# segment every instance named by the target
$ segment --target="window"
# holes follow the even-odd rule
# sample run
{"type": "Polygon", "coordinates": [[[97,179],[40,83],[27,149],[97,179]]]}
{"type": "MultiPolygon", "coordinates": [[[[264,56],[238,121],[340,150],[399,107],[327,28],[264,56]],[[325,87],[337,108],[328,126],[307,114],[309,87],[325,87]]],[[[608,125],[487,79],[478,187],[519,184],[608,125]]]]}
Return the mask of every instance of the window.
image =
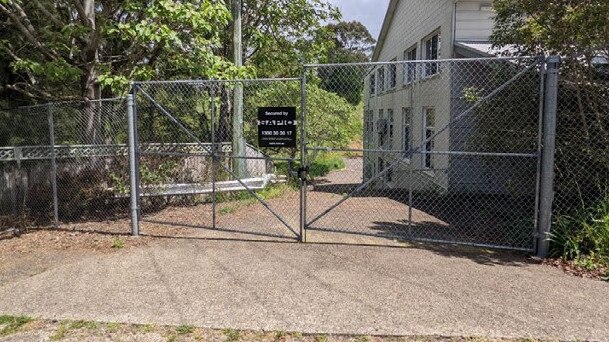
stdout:
{"type": "MultiPolygon", "coordinates": [[[[405,64],[404,71],[404,85],[410,84],[416,80],[416,62],[409,62],[405,64]]],[[[416,45],[410,49],[404,52],[404,61],[417,61],[417,50],[416,45]]]]}
{"type": "Polygon", "coordinates": [[[392,150],[393,149],[394,121],[394,116],[393,109],[389,109],[387,110],[388,120],[388,133],[389,137],[388,142],[388,149],[392,150]]]}
{"type": "Polygon", "coordinates": [[[397,61],[397,57],[390,61],[393,62],[393,63],[389,65],[389,89],[392,89],[396,87],[397,81],[397,65],[394,63],[397,61]]]}
{"type": "Polygon", "coordinates": [[[424,147],[422,152],[423,160],[423,168],[429,169],[433,169],[433,156],[432,152],[434,148],[434,139],[432,138],[435,133],[435,108],[423,108],[423,124],[424,130],[423,139],[424,147]]]}
{"type": "MultiPolygon", "coordinates": [[[[440,56],[441,41],[440,34],[438,33],[425,40],[423,44],[424,49],[424,60],[439,60],[440,56]]],[[[434,62],[425,63],[424,70],[425,78],[436,74],[439,72],[439,67],[438,63],[434,62]]]]}
{"type": "Polygon", "coordinates": [[[374,166],[369,163],[366,163],[364,166],[364,177],[366,181],[372,177],[372,167],[374,166]]]}
{"type": "Polygon", "coordinates": [[[384,111],[383,109],[379,109],[379,114],[377,122],[378,142],[377,148],[382,148],[384,147],[386,143],[387,131],[387,123],[384,117],[384,111]]]}
{"type": "Polygon", "coordinates": [[[406,153],[410,150],[411,146],[410,138],[411,136],[411,109],[403,106],[402,111],[402,125],[403,135],[402,146],[402,150],[406,153]]]}
{"type": "Polygon", "coordinates": [[[378,86],[377,93],[381,93],[381,92],[385,91],[385,67],[383,66],[379,68],[377,72],[377,78],[378,86]]]}
{"type": "Polygon", "coordinates": [[[387,162],[386,165],[386,167],[389,167],[385,175],[386,181],[386,183],[391,183],[393,180],[393,168],[391,167],[389,162],[387,162]]]}
{"type": "Polygon", "coordinates": [[[374,132],[373,111],[374,110],[370,110],[365,112],[365,129],[364,144],[365,148],[371,148],[372,141],[374,132]]]}
{"type": "Polygon", "coordinates": [[[376,88],[376,77],[375,73],[372,73],[370,76],[370,84],[369,82],[370,88],[370,94],[373,95],[375,94],[376,88]]]}

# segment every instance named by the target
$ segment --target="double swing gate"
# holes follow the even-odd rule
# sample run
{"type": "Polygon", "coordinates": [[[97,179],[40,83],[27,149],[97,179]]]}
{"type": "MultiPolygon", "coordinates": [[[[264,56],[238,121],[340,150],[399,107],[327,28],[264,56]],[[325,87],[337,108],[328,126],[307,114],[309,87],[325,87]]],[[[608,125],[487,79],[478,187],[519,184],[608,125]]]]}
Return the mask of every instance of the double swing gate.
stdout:
{"type": "MultiPolygon", "coordinates": [[[[369,244],[400,244],[405,241],[443,242],[533,251],[544,232],[549,192],[542,176],[553,152],[542,147],[547,125],[551,125],[556,98],[548,98],[548,90],[557,83],[546,83],[546,61],[542,58],[487,58],[305,66],[301,78],[277,79],[135,82],[130,107],[130,136],[133,141],[132,205],[134,233],[165,234],[192,234],[206,238],[262,239],[369,244]],[[267,147],[260,143],[259,112],[266,107],[296,110],[296,147],[267,147]],[[172,229],[177,227],[200,228],[196,230],[172,229]]],[[[263,134],[285,135],[280,128],[263,134]]]]}

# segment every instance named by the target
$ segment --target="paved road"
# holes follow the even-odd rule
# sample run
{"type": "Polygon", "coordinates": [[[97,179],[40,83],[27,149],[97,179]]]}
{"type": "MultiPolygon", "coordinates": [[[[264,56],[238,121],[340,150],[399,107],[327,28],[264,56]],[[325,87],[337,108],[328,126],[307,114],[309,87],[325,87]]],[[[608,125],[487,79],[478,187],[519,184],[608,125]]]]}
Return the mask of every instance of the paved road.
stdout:
{"type": "Polygon", "coordinates": [[[175,239],[145,247],[126,249],[117,253],[93,256],[59,265],[37,275],[8,282],[0,286],[0,314],[25,314],[54,319],[84,319],[133,323],[192,324],[204,327],[296,331],[311,333],[338,333],[424,335],[484,335],[490,337],[545,337],[561,339],[609,340],[609,284],[567,276],[554,268],[528,263],[518,255],[507,258],[429,249],[222,241],[175,239]]]}

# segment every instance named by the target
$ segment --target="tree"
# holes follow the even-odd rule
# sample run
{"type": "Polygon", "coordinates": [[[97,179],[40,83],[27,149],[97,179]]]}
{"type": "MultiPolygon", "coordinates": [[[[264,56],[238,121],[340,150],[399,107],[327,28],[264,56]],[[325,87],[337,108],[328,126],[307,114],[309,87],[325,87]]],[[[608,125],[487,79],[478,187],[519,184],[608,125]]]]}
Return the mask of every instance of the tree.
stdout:
{"type": "Polygon", "coordinates": [[[329,52],[328,61],[331,63],[354,63],[370,61],[370,56],[376,42],[368,30],[361,22],[355,21],[348,22],[342,21],[338,23],[326,25],[326,29],[330,32],[334,47],[329,52]]]}
{"type": "MultiPolygon", "coordinates": [[[[349,22],[340,22],[336,24],[330,24],[326,26],[326,30],[331,37],[333,44],[333,48],[328,50],[328,55],[327,59],[329,63],[357,63],[368,62],[375,40],[364,25],[356,21],[349,22]]],[[[361,102],[363,93],[364,79],[367,68],[363,67],[321,67],[318,73],[321,80],[320,86],[327,91],[333,92],[341,96],[354,106],[361,102]]]]}
{"type": "MultiPolygon", "coordinates": [[[[607,178],[609,171],[609,76],[607,72],[609,52],[609,22],[606,17],[609,12],[609,2],[605,0],[569,0],[547,1],[525,0],[494,0],[494,7],[496,12],[495,27],[491,38],[496,46],[510,46],[518,55],[557,54],[564,58],[560,69],[557,124],[555,172],[555,221],[553,229],[558,242],[555,246],[561,248],[564,257],[574,257],[571,253],[575,247],[578,253],[600,253],[578,239],[590,233],[602,233],[603,226],[597,231],[599,219],[606,215],[609,189],[607,178]]],[[[607,249],[601,254],[607,256],[607,249]]],[[[595,242],[603,241],[594,237],[595,242]]]]}
{"type": "MultiPolygon", "coordinates": [[[[328,0],[243,0],[243,37],[244,63],[255,68],[259,77],[289,77],[300,76],[303,63],[323,62],[331,45],[324,29],[325,23],[332,22],[340,19],[340,13],[337,8],[329,4],[328,0]]],[[[229,55],[230,39],[225,39],[223,47],[225,57],[229,55]]]]}
{"type": "Polygon", "coordinates": [[[213,47],[220,45],[220,29],[228,24],[230,14],[222,2],[217,1],[173,0],[154,1],[148,0],[104,1],[82,0],[0,0],[1,30],[8,33],[0,42],[0,49],[11,58],[11,68],[18,78],[5,86],[28,98],[46,100],[95,99],[124,90],[130,79],[166,78],[195,75],[203,77],[217,77],[222,74],[237,72],[230,69],[230,63],[213,53],[213,47]]]}

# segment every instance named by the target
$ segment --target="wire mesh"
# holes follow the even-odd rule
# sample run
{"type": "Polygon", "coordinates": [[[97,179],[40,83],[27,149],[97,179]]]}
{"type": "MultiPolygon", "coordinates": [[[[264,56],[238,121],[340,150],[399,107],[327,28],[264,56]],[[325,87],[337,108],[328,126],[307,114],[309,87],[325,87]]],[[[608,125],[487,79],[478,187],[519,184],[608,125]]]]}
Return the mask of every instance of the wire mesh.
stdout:
{"type": "Polygon", "coordinates": [[[6,221],[16,223],[22,229],[34,226],[107,231],[126,233],[128,229],[126,225],[128,210],[128,183],[123,181],[128,175],[127,153],[126,104],[122,98],[95,101],[79,102],[60,102],[15,109],[2,113],[6,120],[1,159],[6,186],[2,186],[3,216],[10,212],[10,218],[6,221]],[[104,226],[101,220],[108,221],[104,226]]]}
{"type": "Polygon", "coordinates": [[[195,235],[202,237],[250,239],[296,239],[299,220],[299,204],[293,170],[296,166],[297,148],[266,148],[258,145],[258,107],[295,107],[300,114],[300,79],[277,79],[272,80],[151,82],[136,84],[137,118],[140,163],[141,205],[144,234],[183,234],[169,227],[199,228],[195,235]]]}
{"type": "MultiPolygon", "coordinates": [[[[307,77],[314,86],[337,95],[345,102],[351,105],[362,128],[360,145],[355,148],[333,141],[323,141],[310,136],[307,141],[309,163],[314,164],[324,150],[333,150],[346,161],[346,168],[312,180],[312,189],[308,193],[307,230],[323,232],[341,232],[345,240],[378,242],[400,240],[441,241],[529,250],[534,249],[537,175],[539,150],[540,92],[539,59],[464,59],[460,60],[416,61],[346,65],[311,66],[307,68],[307,77]],[[348,235],[370,236],[378,239],[362,240],[348,235]]],[[[317,105],[307,93],[307,124],[311,121],[309,114],[328,110],[317,105]]]]}
{"type": "Polygon", "coordinates": [[[602,256],[607,251],[593,250],[600,246],[606,245],[605,241],[609,204],[609,75],[606,64],[591,65],[579,60],[566,60],[562,66],[559,80],[555,168],[555,194],[553,215],[552,238],[557,243],[553,252],[560,255],[569,252],[564,255],[571,258],[579,256],[570,254],[576,249],[583,253],[596,253],[602,256]],[[564,250],[556,249],[564,246],[564,250]]]}
{"type": "Polygon", "coordinates": [[[49,131],[48,110],[47,105],[28,108],[20,108],[0,111],[0,171],[3,175],[0,179],[0,231],[13,230],[24,230],[30,227],[42,227],[50,225],[53,215],[51,184],[50,141],[49,131]]]}

